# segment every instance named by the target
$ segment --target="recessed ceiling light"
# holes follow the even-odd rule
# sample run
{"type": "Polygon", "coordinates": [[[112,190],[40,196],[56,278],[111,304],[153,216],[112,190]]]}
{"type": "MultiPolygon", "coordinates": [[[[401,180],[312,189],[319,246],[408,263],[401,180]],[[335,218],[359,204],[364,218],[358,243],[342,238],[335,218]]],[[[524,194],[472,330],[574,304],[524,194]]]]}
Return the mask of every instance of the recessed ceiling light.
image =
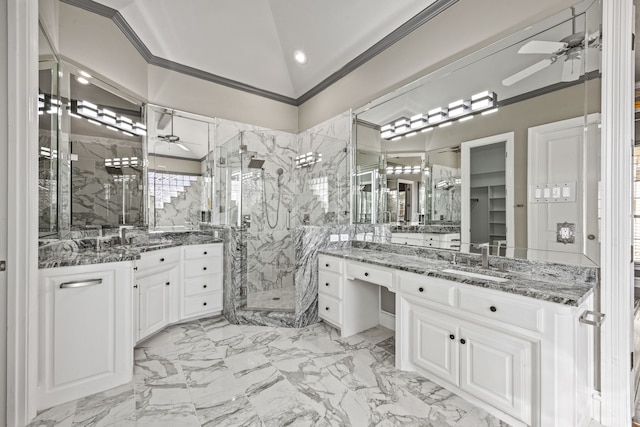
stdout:
{"type": "Polygon", "coordinates": [[[79,70],[79,73],[86,78],[88,78],[86,79],[93,77],[90,74],[83,70],[79,70]]]}
{"type": "Polygon", "coordinates": [[[89,84],[89,82],[86,78],[82,77],[77,77],[76,79],[79,83],[84,84],[89,84]]]}
{"type": "Polygon", "coordinates": [[[307,57],[305,53],[302,51],[298,50],[294,52],[294,58],[296,61],[297,62],[301,64],[305,64],[307,61],[307,57]]]}

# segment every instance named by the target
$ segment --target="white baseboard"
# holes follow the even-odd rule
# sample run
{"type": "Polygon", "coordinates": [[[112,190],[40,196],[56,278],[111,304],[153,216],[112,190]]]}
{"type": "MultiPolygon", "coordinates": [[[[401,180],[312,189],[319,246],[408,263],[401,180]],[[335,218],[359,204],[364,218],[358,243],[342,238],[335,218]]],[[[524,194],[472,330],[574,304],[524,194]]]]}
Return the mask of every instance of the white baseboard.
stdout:
{"type": "Polygon", "coordinates": [[[381,310],[379,311],[380,325],[384,327],[395,331],[395,315],[388,313],[384,311],[381,310]]]}

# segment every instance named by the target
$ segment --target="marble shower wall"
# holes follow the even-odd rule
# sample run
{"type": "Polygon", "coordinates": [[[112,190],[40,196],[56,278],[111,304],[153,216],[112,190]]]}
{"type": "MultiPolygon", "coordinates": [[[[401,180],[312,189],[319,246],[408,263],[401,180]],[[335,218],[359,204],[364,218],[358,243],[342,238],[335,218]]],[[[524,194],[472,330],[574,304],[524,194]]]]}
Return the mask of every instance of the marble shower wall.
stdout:
{"type": "Polygon", "coordinates": [[[351,152],[351,112],[348,111],[340,115],[299,134],[298,139],[298,155],[311,152],[322,155],[322,160],[310,166],[297,169],[298,189],[296,204],[298,208],[298,220],[305,225],[345,224],[349,223],[350,214],[351,152]],[[303,221],[306,214],[308,221],[303,221]]]}
{"type": "Polygon", "coordinates": [[[71,153],[77,156],[77,160],[71,161],[71,227],[90,225],[115,225],[124,223],[129,224],[144,224],[143,211],[144,213],[143,181],[141,161],[143,157],[142,143],[123,140],[81,135],[70,135],[71,153]],[[139,162],[138,166],[128,167],[108,168],[105,164],[105,159],[123,159],[137,158],[139,162]],[[123,220],[123,205],[126,212],[123,220]]]}
{"type": "Polygon", "coordinates": [[[433,193],[432,198],[433,202],[431,219],[435,221],[446,221],[459,222],[461,219],[461,190],[460,185],[454,183],[459,182],[461,175],[460,169],[437,165],[432,165],[432,187],[433,193]],[[451,184],[447,186],[439,189],[437,185],[440,182],[445,182],[451,184]]]}

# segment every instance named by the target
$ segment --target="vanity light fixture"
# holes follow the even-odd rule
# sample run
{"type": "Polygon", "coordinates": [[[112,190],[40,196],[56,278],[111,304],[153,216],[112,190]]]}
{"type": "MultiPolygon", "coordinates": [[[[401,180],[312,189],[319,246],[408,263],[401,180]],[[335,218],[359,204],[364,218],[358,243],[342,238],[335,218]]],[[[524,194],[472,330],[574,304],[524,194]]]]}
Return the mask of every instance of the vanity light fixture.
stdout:
{"type": "Polygon", "coordinates": [[[76,101],[72,100],[68,109],[69,115],[76,118],[83,118],[87,119],[94,124],[103,124],[109,127],[109,129],[122,131],[126,136],[143,136],[147,134],[145,125],[139,122],[135,122],[127,117],[119,115],[112,111],[87,101],[81,100],[76,101]]]}
{"type": "Polygon", "coordinates": [[[98,126],[101,126],[101,123],[97,121],[92,119],[88,119],[88,122],[98,126]]]}
{"type": "Polygon", "coordinates": [[[87,72],[83,70],[79,70],[79,72],[83,77],[87,79],[92,78],[92,75],[87,72]]]}
{"type": "Polygon", "coordinates": [[[494,113],[498,111],[498,108],[494,108],[492,109],[481,112],[483,113],[480,114],[484,115],[488,115],[494,113]]]}
{"type": "Polygon", "coordinates": [[[429,110],[427,114],[419,114],[415,115],[410,118],[402,117],[382,126],[380,129],[382,139],[393,141],[397,141],[404,136],[412,136],[419,131],[426,132],[433,130],[434,126],[443,127],[449,126],[455,121],[463,121],[470,120],[475,114],[488,114],[497,110],[497,96],[494,92],[488,91],[484,91],[474,95],[469,99],[462,99],[449,103],[447,107],[440,107],[429,110]]]}
{"type": "Polygon", "coordinates": [[[77,82],[78,82],[85,85],[89,84],[89,80],[83,77],[78,76],[80,77],[76,77],[77,82]]]}

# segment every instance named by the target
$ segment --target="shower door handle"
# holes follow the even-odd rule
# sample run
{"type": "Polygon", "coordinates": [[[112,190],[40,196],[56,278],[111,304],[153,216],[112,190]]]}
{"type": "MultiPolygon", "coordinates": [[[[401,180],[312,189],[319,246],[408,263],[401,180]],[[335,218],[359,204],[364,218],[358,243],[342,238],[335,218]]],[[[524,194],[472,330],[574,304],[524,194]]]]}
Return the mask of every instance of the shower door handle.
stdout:
{"type": "Polygon", "coordinates": [[[251,215],[247,214],[243,214],[245,215],[242,215],[242,226],[247,227],[245,228],[250,228],[251,222],[251,215]]]}

